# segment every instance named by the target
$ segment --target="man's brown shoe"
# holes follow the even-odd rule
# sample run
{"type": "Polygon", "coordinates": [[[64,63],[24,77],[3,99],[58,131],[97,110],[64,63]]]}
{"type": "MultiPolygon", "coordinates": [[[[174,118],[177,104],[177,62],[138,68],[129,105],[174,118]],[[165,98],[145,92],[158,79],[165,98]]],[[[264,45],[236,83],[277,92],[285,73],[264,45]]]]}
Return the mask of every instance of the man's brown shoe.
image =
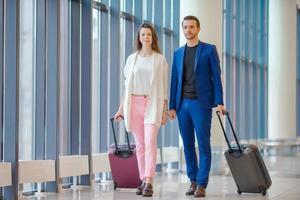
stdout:
{"type": "Polygon", "coordinates": [[[196,182],[194,182],[192,181],[190,186],[187,192],[186,191],[186,195],[194,195],[195,190],[196,192],[197,186],[196,182]]]}
{"type": "Polygon", "coordinates": [[[142,193],[143,198],[144,197],[152,197],[153,193],[153,187],[150,183],[146,183],[142,193]]]}
{"type": "Polygon", "coordinates": [[[136,195],[142,195],[144,187],[145,187],[145,183],[143,181],[140,186],[137,187],[136,191],[136,195]]]}
{"type": "Polygon", "coordinates": [[[204,187],[200,186],[198,186],[194,194],[194,197],[205,197],[206,195],[206,190],[205,192],[206,189],[204,187]]]}

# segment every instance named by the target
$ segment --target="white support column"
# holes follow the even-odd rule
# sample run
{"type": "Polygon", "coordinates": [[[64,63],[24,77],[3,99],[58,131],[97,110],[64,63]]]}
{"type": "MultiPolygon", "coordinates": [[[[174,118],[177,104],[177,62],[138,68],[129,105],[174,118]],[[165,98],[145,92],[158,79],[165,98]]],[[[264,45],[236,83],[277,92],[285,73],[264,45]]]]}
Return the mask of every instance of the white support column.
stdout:
{"type": "MultiPolygon", "coordinates": [[[[215,44],[217,48],[220,58],[222,54],[222,34],[223,12],[223,6],[221,0],[186,0],[180,4],[180,24],[184,16],[189,15],[194,15],[200,20],[201,28],[199,35],[200,40],[210,43],[215,44]]],[[[180,35],[180,45],[184,45],[186,40],[181,30],[180,35]]]]}
{"type": "Polygon", "coordinates": [[[269,2],[269,45],[268,50],[269,54],[268,79],[268,137],[271,139],[281,139],[296,138],[296,59],[297,13],[297,0],[281,1],[283,0],[273,0],[269,2]]]}

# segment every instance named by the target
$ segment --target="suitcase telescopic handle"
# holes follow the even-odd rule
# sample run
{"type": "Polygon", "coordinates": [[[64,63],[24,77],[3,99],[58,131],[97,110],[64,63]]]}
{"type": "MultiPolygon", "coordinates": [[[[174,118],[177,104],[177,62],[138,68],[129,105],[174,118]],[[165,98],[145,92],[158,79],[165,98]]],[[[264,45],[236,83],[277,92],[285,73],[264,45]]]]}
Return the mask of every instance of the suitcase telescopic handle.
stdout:
{"type": "MultiPolygon", "coordinates": [[[[119,149],[118,147],[116,135],[114,123],[114,119],[113,117],[110,119],[113,132],[114,141],[116,149],[117,152],[119,149]]],[[[132,151],[131,150],[129,139],[129,135],[126,129],[125,130],[127,140],[128,150],[132,151]]],[[[123,117],[122,117],[123,119],[125,118],[123,117]]]]}
{"type": "MultiPolygon", "coordinates": [[[[236,143],[238,147],[239,152],[242,152],[242,149],[236,135],[236,133],[234,129],[230,118],[229,113],[228,111],[223,111],[223,114],[227,116],[232,132],[236,143]]],[[[233,153],[233,150],[229,142],[229,140],[226,134],[224,126],[220,116],[220,111],[216,111],[216,113],[218,117],[222,130],[223,131],[226,142],[231,153],[232,151],[233,153]]]]}

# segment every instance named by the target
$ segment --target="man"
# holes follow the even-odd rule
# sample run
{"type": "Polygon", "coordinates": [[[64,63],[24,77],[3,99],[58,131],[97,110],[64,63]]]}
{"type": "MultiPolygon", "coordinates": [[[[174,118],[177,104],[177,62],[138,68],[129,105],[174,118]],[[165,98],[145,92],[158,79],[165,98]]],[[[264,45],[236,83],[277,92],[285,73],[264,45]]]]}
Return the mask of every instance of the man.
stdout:
{"type": "Polygon", "coordinates": [[[169,111],[169,116],[171,120],[175,119],[177,113],[178,118],[180,133],[183,141],[184,151],[187,169],[187,174],[191,182],[190,188],[185,195],[194,195],[194,197],[206,197],[205,192],[208,182],[211,163],[210,128],[211,130],[212,108],[215,107],[222,113],[225,109],[223,105],[223,96],[221,79],[220,74],[220,65],[217,51],[215,46],[198,40],[198,34],[200,31],[200,22],[195,16],[185,16],[182,22],[182,29],[187,41],[186,45],[177,49],[174,53],[172,68],[169,111]],[[195,130],[199,148],[199,166],[198,166],[195,148],[195,137],[194,130],[195,130]]]}

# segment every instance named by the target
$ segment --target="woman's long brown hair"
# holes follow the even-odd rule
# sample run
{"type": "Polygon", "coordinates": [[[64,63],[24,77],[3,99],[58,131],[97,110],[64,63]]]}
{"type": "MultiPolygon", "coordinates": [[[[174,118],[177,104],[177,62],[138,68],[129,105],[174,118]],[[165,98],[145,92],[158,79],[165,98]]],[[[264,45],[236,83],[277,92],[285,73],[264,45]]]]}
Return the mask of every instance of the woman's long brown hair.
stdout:
{"type": "Polygon", "coordinates": [[[139,28],[137,33],[136,42],[136,50],[138,51],[142,49],[142,43],[140,41],[140,32],[142,28],[149,28],[151,30],[152,34],[152,45],[151,43],[152,50],[157,51],[155,52],[161,53],[158,43],[158,39],[157,34],[152,25],[147,23],[143,23],[139,28]]]}

